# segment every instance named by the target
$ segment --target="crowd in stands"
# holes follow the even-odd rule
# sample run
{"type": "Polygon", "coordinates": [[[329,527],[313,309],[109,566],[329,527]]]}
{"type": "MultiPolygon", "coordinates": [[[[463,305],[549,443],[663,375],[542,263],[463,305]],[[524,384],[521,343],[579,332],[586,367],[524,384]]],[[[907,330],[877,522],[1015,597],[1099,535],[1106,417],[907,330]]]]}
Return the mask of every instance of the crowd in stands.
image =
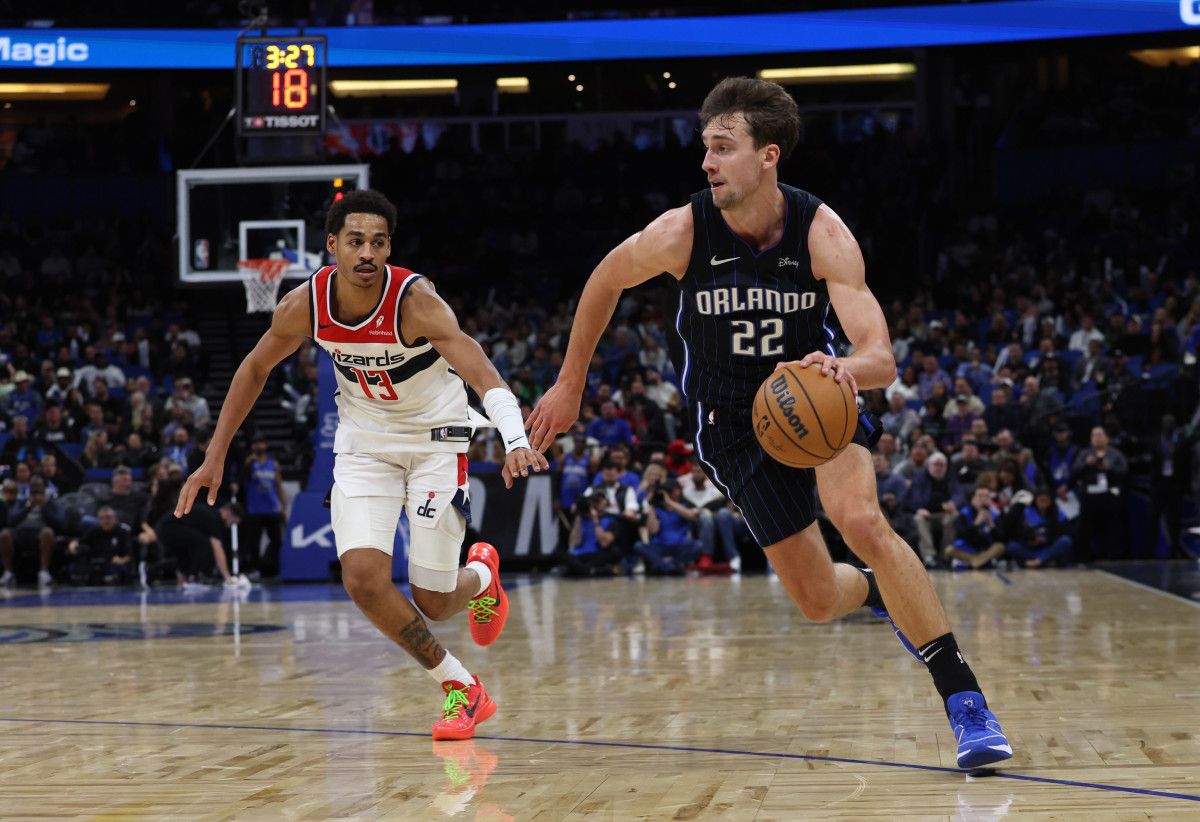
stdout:
{"type": "MultiPolygon", "coordinates": [[[[817,193],[852,226],[867,259],[868,280],[889,319],[899,376],[892,386],[862,394],[864,408],[882,420],[886,433],[875,449],[881,501],[895,525],[929,564],[981,565],[1004,560],[1039,565],[1153,554],[1161,529],[1170,554],[1188,551],[1186,524],[1194,514],[1195,364],[1200,338],[1200,247],[1192,223],[1200,208],[1194,168],[1182,168],[1159,186],[1126,189],[1102,180],[1004,211],[955,196],[934,150],[911,132],[878,132],[853,143],[810,132],[781,177],[817,193]]],[[[177,481],[201,461],[213,417],[201,391],[208,376],[205,347],[169,290],[170,252],[160,224],[88,213],[50,228],[0,215],[0,460],[16,494],[3,513],[15,546],[37,555],[49,528],[59,551],[98,526],[105,493],[63,498],[109,487],[109,471],[125,465],[141,492],[153,497],[155,480],[177,481]],[[44,502],[28,507],[34,478],[45,482],[44,502]]],[[[618,136],[592,150],[570,143],[472,153],[449,133],[432,149],[390,151],[372,163],[372,184],[392,195],[401,212],[391,260],[429,275],[528,410],[553,382],[562,362],[579,288],[602,254],[703,184],[696,138],[667,133],[660,144],[636,145],[618,136]]],[[[746,541],[737,511],[694,471],[688,451],[692,430],[672,362],[674,286],[661,279],[624,296],[590,366],[579,431],[562,439],[555,455],[565,542],[603,552],[582,568],[735,566],[746,541]]],[[[280,371],[298,442],[308,443],[316,420],[316,350],[308,343],[280,371]]],[[[497,463],[504,449],[486,432],[471,445],[474,464],[497,463]]],[[[148,513],[129,524],[135,540],[157,524],[148,513]]],[[[241,478],[244,454],[226,476],[241,478]]]]}

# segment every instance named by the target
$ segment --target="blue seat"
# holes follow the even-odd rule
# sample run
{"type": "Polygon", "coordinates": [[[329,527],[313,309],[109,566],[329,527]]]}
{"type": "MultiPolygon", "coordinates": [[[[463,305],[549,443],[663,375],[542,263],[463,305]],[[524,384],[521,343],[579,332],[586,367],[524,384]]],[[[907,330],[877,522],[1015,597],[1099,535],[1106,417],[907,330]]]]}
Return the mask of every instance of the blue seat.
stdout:
{"type": "Polygon", "coordinates": [[[78,461],[84,448],[84,444],[80,443],[61,443],[57,446],[61,451],[72,459],[78,461]]]}
{"type": "Polygon", "coordinates": [[[111,468],[96,467],[85,470],[85,481],[90,482],[104,482],[111,481],[113,472],[111,468]]]}

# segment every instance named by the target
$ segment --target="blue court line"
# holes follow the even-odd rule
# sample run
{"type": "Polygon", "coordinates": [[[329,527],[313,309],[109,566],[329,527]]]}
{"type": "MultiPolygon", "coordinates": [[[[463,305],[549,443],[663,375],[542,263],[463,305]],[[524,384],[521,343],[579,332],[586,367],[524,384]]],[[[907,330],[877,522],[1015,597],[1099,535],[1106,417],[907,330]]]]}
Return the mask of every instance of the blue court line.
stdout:
{"type": "Polygon", "coordinates": [[[1006,585],[1012,585],[1013,583],[1011,579],[1003,572],[998,569],[995,572],[996,576],[1006,585]]]}
{"type": "MultiPolygon", "coordinates": [[[[813,761],[907,769],[965,776],[973,772],[956,768],[897,762],[867,760],[838,757],[684,746],[659,745],[591,740],[570,740],[478,735],[474,739],[482,741],[511,742],[536,744],[618,748],[649,751],[720,754],[736,756],[813,761]]],[[[128,727],[149,727],[260,731],[429,738],[429,731],[419,732],[337,728],[320,728],[194,723],[0,717],[0,722],[20,723],[67,724],[128,727]]],[[[1174,799],[1200,802],[1200,795],[1036,776],[984,769],[974,773],[983,773],[990,777],[1174,799]]]]}

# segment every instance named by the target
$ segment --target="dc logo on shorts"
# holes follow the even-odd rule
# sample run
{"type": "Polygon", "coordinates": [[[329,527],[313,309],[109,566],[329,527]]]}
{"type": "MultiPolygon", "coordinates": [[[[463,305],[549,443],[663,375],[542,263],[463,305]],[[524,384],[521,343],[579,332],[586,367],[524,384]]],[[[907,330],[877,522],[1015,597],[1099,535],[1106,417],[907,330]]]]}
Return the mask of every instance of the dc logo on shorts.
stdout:
{"type": "Polygon", "coordinates": [[[437,509],[432,504],[436,496],[436,492],[430,491],[427,499],[417,510],[417,514],[422,517],[433,519],[437,509]]]}

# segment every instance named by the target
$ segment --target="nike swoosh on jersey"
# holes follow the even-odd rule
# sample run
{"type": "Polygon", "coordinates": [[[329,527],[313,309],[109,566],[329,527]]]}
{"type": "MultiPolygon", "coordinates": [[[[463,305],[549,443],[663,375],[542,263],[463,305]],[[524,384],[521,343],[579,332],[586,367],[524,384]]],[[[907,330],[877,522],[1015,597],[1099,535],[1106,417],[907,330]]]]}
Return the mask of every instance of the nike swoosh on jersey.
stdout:
{"type": "Polygon", "coordinates": [[[512,444],[518,441],[522,438],[519,436],[512,439],[508,440],[507,439],[507,444],[512,444]]]}
{"type": "Polygon", "coordinates": [[[714,266],[734,261],[741,258],[737,256],[731,258],[727,258],[718,260],[715,255],[710,259],[710,264],[714,266]]]}

